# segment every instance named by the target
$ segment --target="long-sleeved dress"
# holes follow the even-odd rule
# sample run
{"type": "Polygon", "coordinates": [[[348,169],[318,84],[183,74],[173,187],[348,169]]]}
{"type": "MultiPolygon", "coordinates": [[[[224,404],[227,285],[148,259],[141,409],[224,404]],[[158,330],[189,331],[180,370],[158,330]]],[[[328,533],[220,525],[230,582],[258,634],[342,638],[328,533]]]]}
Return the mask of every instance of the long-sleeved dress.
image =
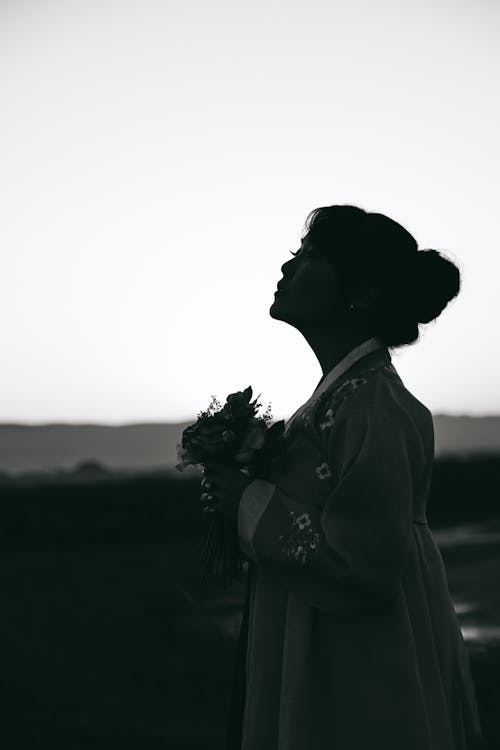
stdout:
{"type": "Polygon", "coordinates": [[[247,607],[240,637],[239,666],[235,681],[241,692],[239,704],[234,694],[226,748],[236,750],[465,750],[481,739],[481,727],[467,651],[450,596],[442,558],[425,518],[434,454],[432,413],[406,388],[391,362],[390,352],[376,336],[357,346],[328,373],[308,400],[286,423],[288,460],[267,479],[253,479],[241,496],[238,513],[240,547],[250,562],[247,607]]]}

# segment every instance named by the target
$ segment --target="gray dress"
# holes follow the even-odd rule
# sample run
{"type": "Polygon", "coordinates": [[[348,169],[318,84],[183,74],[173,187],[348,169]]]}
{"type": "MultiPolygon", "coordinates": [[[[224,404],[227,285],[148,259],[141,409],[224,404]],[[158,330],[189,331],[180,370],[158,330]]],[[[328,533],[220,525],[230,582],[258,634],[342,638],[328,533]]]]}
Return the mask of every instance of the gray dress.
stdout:
{"type": "Polygon", "coordinates": [[[242,629],[239,680],[245,690],[235,734],[241,750],[466,750],[482,733],[466,648],[450,596],[441,554],[427,524],[426,509],[434,455],[434,436],[431,412],[407,390],[392,364],[390,352],[374,337],[354,349],[322,380],[309,400],[287,421],[288,462],[266,480],[256,479],[246,487],[239,504],[238,527],[241,549],[248,558],[251,572],[247,615],[248,633],[242,629]]]}

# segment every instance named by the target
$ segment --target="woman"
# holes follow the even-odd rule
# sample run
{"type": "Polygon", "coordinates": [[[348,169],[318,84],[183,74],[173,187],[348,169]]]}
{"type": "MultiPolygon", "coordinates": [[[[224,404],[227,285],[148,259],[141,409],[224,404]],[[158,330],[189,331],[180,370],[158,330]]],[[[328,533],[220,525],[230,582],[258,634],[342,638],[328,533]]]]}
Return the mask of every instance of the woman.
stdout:
{"type": "Polygon", "coordinates": [[[389,350],[418,341],[419,325],[435,319],[460,290],[460,269],[435,250],[419,251],[414,237],[391,218],[346,204],[318,208],[308,215],[302,246],[282,268],[283,276],[269,314],[300,331],[317,357],[324,375],[310,398],[287,422],[288,462],[266,479],[253,479],[215,463],[205,469],[203,498],[237,523],[242,550],[249,559],[248,595],[242,627],[227,742],[231,750],[452,750],[467,750],[481,743],[481,727],[466,649],[449,593],[442,557],[425,520],[434,453],[432,413],[406,388],[392,364],[389,350]]]}

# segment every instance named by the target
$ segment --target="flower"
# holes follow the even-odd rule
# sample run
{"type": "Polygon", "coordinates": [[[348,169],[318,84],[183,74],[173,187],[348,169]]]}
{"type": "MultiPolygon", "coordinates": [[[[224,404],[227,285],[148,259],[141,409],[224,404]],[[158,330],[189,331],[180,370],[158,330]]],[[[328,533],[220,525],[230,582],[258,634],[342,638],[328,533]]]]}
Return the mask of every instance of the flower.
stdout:
{"type": "Polygon", "coordinates": [[[317,546],[319,541],[319,535],[316,531],[313,536],[313,541],[309,543],[309,545],[310,549],[316,549],[317,546]]]}
{"type": "Polygon", "coordinates": [[[266,441],[266,433],[268,428],[258,419],[252,418],[245,434],[239,451],[235,456],[236,461],[243,464],[250,463],[254,453],[262,447],[266,441]]]}
{"type": "Polygon", "coordinates": [[[326,418],[321,424],[320,422],[320,429],[323,430],[328,427],[331,427],[334,423],[333,413],[333,409],[329,408],[326,412],[325,414],[326,418]]]}
{"type": "Polygon", "coordinates": [[[255,414],[255,403],[249,403],[252,396],[252,389],[250,385],[243,391],[239,391],[234,393],[228,394],[226,402],[222,412],[230,412],[235,420],[242,419],[247,419],[255,414]]]}
{"type": "Polygon", "coordinates": [[[181,444],[177,443],[176,447],[177,457],[177,463],[175,467],[178,471],[183,471],[185,467],[192,464],[196,464],[198,462],[196,456],[191,452],[189,448],[185,447],[181,444]]]}
{"type": "MultiPolygon", "coordinates": [[[[269,407],[263,416],[258,416],[258,397],[252,401],[252,387],[229,394],[223,407],[214,395],[208,408],[198,413],[197,420],[183,431],[181,441],[176,445],[178,462],[175,467],[179,472],[189,465],[204,465],[213,460],[238,468],[249,477],[264,477],[275,462],[284,460],[286,453],[286,442],[284,438],[284,420],[268,426],[272,418],[269,407]]],[[[227,576],[231,579],[241,579],[243,571],[237,527],[228,528],[228,520],[221,514],[215,513],[212,519],[202,554],[203,579],[207,576],[217,576],[221,562],[225,587],[227,576]]]]}
{"type": "Polygon", "coordinates": [[[327,463],[323,461],[323,463],[316,467],[316,469],[315,469],[319,479],[324,479],[330,477],[331,477],[331,472],[329,467],[327,463]]]}
{"type": "Polygon", "coordinates": [[[296,549],[294,553],[295,559],[299,559],[300,558],[301,563],[305,564],[306,556],[306,552],[303,547],[300,544],[296,549]]]}
{"type": "Polygon", "coordinates": [[[359,377],[346,380],[332,392],[324,391],[322,398],[329,399],[330,405],[326,411],[324,421],[319,424],[320,429],[323,430],[334,425],[335,421],[334,415],[340,404],[344,401],[356,391],[358,387],[368,382],[367,377],[359,377]]]}
{"type": "Polygon", "coordinates": [[[278,540],[281,545],[281,551],[289,558],[297,560],[303,565],[308,563],[310,556],[310,550],[314,551],[318,547],[319,539],[319,534],[312,531],[310,518],[307,512],[297,516],[295,512],[289,510],[290,527],[287,534],[283,534],[279,535],[278,540]]]}
{"type": "Polygon", "coordinates": [[[367,382],[367,379],[363,377],[359,377],[361,378],[354,378],[349,381],[349,382],[354,389],[367,382]]]}
{"type": "Polygon", "coordinates": [[[311,522],[308,513],[304,513],[302,514],[296,518],[296,523],[300,529],[302,529],[306,526],[309,526],[311,522]]]}

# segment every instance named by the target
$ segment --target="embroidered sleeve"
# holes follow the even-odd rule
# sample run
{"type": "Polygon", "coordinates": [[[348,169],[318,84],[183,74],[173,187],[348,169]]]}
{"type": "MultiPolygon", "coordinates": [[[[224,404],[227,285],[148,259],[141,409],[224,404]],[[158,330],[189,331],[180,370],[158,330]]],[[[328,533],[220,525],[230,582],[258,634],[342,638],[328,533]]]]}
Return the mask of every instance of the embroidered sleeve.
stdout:
{"type": "Polygon", "coordinates": [[[239,511],[242,523],[257,498],[253,525],[240,524],[240,534],[246,535],[255,562],[271,577],[312,606],[342,616],[382,606],[398,594],[402,572],[411,540],[413,489],[407,439],[403,426],[379,407],[371,406],[343,412],[341,418],[330,423],[326,413],[322,435],[323,462],[318,465],[311,481],[324,482],[329,490],[322,508],[291,497],[275,484],[260,479],[248,485],[241,499],[239,511]]]}
{"type": "Polygon", "coordinates": [[[311,552],[317,548],[319,540],[319,533],[312,530],[310,514],[306,511],[297,516],[296,511],[289,511],[289,519],[290,523],[286,534],[280,535],[278,539],[281,545],[281,550],[286,554],[288,558],[299,561],[302,564],[307,564],[310,557],[311,552]]]}

